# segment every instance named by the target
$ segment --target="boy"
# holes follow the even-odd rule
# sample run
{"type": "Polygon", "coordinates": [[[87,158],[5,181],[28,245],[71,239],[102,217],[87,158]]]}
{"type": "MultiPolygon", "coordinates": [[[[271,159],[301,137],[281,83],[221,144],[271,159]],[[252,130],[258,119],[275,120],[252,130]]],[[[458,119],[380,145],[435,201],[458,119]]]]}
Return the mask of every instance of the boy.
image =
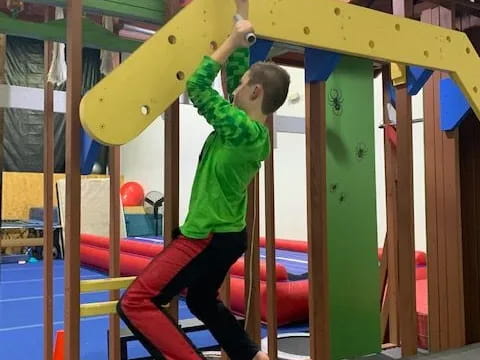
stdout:
{"type": "MultiPolygon", "coordinates": [[[[193,314],[204,323],[232,360],[268,360],[268,356],[259,350],[259,346],[251,341],[246,333],[223,303],[217,299],[219,289],[230,267],[240,258],[247,248],[246,220],[247,188],[270,151],[269,131],[264,124],[268,115],[276,111],[285,102],[290,80],[287,72],[274,64],[257,63],[248,70],[249,63],[248,44],[244,37],[254,29],[248,20],[241,20],[235,24],[231,36],[210,56],[205,56],[200,65],[187,82],[187,90],[192,103],[214,128],[203,146],[192,189],[188,214],[174,241],[157,256],[152,261],[125,292],[117,308],[119,315],[155,359],[180,360],[195,360],[204,358],[164,311],[163,307],[183,289],[187,289],[186,303],[193,314]],[[228,92],[233,98],[232,105],[210,87],[224,62],[227,62],[228,92]]],[[[245,0],[236,0],[238,14],[247,19],[249,3],[245,0]]]]}

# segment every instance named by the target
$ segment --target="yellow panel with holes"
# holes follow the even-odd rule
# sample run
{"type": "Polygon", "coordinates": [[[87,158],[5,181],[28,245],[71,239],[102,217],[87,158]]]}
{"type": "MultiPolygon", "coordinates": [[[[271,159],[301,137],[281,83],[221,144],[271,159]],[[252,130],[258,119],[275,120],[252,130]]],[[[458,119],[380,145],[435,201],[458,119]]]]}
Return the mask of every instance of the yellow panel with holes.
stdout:
{"type": "MultiPolygon", "coordinates": [[[[294,1],[256,1],[251,3],[250,15],[258,37],[310,47],[319,48],[349,55],[419,66],[431,69],[448,71],[467,97],[476,114],[480,117],[480,58],[464,33],[384,13],[334,0],[298,0],[294,1]]],[[[81,121],[87,132],[99,142],[115,145],[125,144],[135,138],[185,90],[185,80],[193,71],[203,56],[212,52],[212,44],[219,44],[225,39],[231,29],[234,12],[233,1],[219,2],[215,0],[194,0],[121,65],[97,85],[83,98],[80,109],[81,121]]]]}

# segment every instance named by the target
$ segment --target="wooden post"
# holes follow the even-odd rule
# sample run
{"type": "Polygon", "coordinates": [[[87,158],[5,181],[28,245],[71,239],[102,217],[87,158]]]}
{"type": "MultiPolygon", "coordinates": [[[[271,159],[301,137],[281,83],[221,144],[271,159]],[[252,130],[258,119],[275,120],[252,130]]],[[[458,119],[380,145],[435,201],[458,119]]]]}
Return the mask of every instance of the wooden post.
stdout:
{"type": "Polygon", "coordinates": [[[275,244],[275,202],[274,179],[274,151],[273,147],[274,131],[274,119],[271,115],[266,122],[269,129],[272,146],[269,156],[265,161],[265,220],[266,242],[266,255],[267,277],[267,316],[268,338],[268,354],[270,360],[277,360],[278,349],[277,330],[277,307],[276,284],[276,259],[275,255],[276,251],[275,244]]]}
{"type": "MultiPolygon", "coordinates": [[[[164,165],[165,183],[164,182],[165,192],[164,221],[164,243],[166,247],[171,243],[173,231],[179,226],[179,120],[179,101],[177,98],[166,111],[164,115],[165,131],[164,153],[165,161],[164,165]]],[[[181,8],[180,0],[168,0],[166,4],[166,21],[171,20],[181,8]]],[[[178,297],[170,301],[169,314],[176,320],[178,320],[178,297]]]]}
{"type": "MultiPolygon", "coordinates": [[[[388,299],[386,314],[388,314],[388,338],[390,343],[400,345],[399,315],[398,304],[398,264],[397,211],[397,201],[398,197],[397,188],[397,155],[395,147],[390,141],[385,130],[384,135],[385,169],[385,176],[387,231],[387,235],[385,240],[384,255],[386,257],[388,270],[387,275],[388,286],[386,295],[388,299]]],[[[383,83],[384,124],[390,123],[387,111],[387,103],[389,102],[388,89],[391,77],[389,66],[385,66],[382,73],[383,83]]]]}
{"type": "MultiPolygon", "coordinates": [[[[432,76],[424,89],[425,147],[425,157],[426,169],[425,173],[426,193],[426,216],[428,267],[429,321],[429,347],[432,352],[439,351],[465,345],[465,319],[463,287],[460,195],[458,129],[447,133],[440,130],[440,82],[443,74],[436,72],[432,76]]],[[[423,11],[421,21],[450,28],[452,24],[452,18],[450,10],[440,7],[423,11]]]]}
{"type": "Polygon", "coordinates": [[[310,359],[315,360],[325,360],[330,359],[331,347],[329,318],[328,269],[327,227],[326,164],[326,105],[325,82],[306,83],[306,157],[307,179],[307,226],[308,248],[309,302],[310,350],[310,359]]]}
{"type": "MultiPolygon", "coordinates": [[[[109,231],[110,243],[109,272],[109,277],[120,277],[120,146],[111,146],[109,149],[110,186],[110,227],[109,231]]],[[[109,360],[120,360],[121,356],[120,351],[120,326],[118,314],[111,314],[109,317],[109,360]]],[[[118,290],[110,291],[110,300],[114,301],[119,299],[120,294],[118,290]]]]}
{"type": "MultiPolygon", "coordinates": [[[[396,87],[397,135],[397,190],[398,194],[396,208],[397,223],[396,234],[398,241],[398,276],[399,306],[402,310],[402,314],[399,319],[400,334],[402,349],[402,356],[410,356],[417,353],[417,326],[416,303],[415,268],[414,255],[415,251],[414,228],[413,168],[412,129],[412,115],[411,100],[406,83],[396,87]]],[[[413,18],[413,0],[393,0],[393,14],[409,18],[413,18]]]]}
{"type": "Polygon", "coordinates": [[[400,85],[397,89],[397,130],[398,138],[397,153],[398,157],[397,204],[397,217],[398,263],[399,306],[402,310],[402,314],[399,319],[402,350],[402,356],[411,356],[417,353],[417,326],[416,303],[415,270],[415,262],[414,255],[415,251],[414,232],[413,182],[413,160],[412,137],[412,120],[411,97],[408,95],[406,85],[400,85]]]}
{"type": "Polygon", "coordinates": [[[81,200],[80,191],[81,186],[80,177],[80,134],[81,126],[79,116],[79,106],[81,98],[82,80],[82,0],[67,0],[67,57],[68,61],[67,82],[67,112],[66,135],[66,215],[65,234],[66,238],[65,275],[65,334],[64,355],[67,360],[79,360],[80,302],[80,213],[81,200]]]}
{"type": "MultiPolygon", "coordinates": [[[[2,211],[3,205],[3,179],[4,157],[3,147],[4,137],[4,109],[0,107],[0,220],[3,219],[3,215],[2,211]]],[[[0,34],[0,84],[5,84],[5,72],[6,50],[6,34],[0,34]]],[[[0,263],[2,255],[0,246],[0,263]]],[[[0,236],[0,245],[2,240],[0,236]]]]}
{"type": "MultiPolygon", "coordinates": [[[[459,130],[459,144],[461,172],[462,239],[463,245],[464,292],[466,320],[466,344],[472,344],[480,341],[480,265],[480,248],[479,244],[480,226],[480,177],[478,173],[480,166],[480,156],[478,142],[480,135],[480,127],[479,120],[472,112],[461,124],[459,130]]],[[[480,26],[464,30],[477,51],[480,52],[480,26]]]]}
{"type": "Polygon", "coordinates": [[[260,284],[259,280],[260,274],[259,230],[259,176],[257,174],[249,187],[248,194],[247,224],[248,238],[248,248],[245,255],[245,289],[246,329],[253,341],[259,344],[261,340],[261,325],[260,302],[260,284]]]}
{"type": "MultiPolygon", "coordinates": [[[[54,113],[53,84],[48,82],[48,74],[52,59],[53,41],[44,41],[44,107],[43,140],[43,162],[44,184],[44,209],[43,252],[44,300],[44,325],[43,329],[44,333],[44,360],[51,360],[53,355],[53,343],[52,339],[53,333],[53,243],[53,185],[54,163],[54,113]]],[[[45,21],[49,21],[55,19],[55,11],[54,7],[47,6],[45,10],[45,21]]]]}

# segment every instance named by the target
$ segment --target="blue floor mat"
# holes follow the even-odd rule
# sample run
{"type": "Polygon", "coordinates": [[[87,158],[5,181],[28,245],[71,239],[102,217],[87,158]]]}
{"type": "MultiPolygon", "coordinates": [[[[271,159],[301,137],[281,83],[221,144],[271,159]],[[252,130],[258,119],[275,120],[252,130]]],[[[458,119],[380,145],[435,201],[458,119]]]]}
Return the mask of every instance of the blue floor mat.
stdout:
{"type": "MultiPolygon", "coordinates": [[[[31,360],[43,360],[43,262],[22,265],[14,264],[0,264],[0,359],[31,360]]],[[[107,339],[108,319],[107,315],[89,318],[82,318],[80,328],[81,360],[107,360],[107,339]]],[[[56,331],[64,328],[63,317],[64,313],[64,270],[63,261],[54,261],[54,327],[56,331]]],[[[196,346],[207,346],[217,344],[208,331],[187,334],[196,346]]],[[[108,300],[108,292],[81,294],[81,302],[94,302],[108,300]]],[[[138,342],[132,342],[129,346],[129,353],[131,357],[147,356],[148,354],[138,342]]],[[[82,279],[92,279],[105,277],[102,273],[82,268],[80,274],[82,279]]],[[[182,299],[179,304],[179,315],[182,320],[193,317],[182,299]]],[[[307,326],[299,325],[300,326],[282,328],[278,331],[305,331],[307,326]]],[[[301,263],[294,271],[303,272],[301,267],[305,264],[301,263]]],[[[295,261],[289,261],[291,267],[295,265],[295,261]]],[[[266,334],[266,329],[261,330],[266,334]]],[[[281,254],[288,256],[293,255],[281,254]]]]}

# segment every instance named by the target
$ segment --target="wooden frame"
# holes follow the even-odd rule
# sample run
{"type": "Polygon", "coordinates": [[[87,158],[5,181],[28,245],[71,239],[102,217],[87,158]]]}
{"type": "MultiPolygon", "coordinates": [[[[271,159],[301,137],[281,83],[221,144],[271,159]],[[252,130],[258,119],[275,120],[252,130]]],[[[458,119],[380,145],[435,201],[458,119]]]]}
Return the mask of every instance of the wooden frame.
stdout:
{"type": "Polygon", "coordinates": [[[80,208],[81,204],[80,189],[80,128],[79,107],[81,98],[82,78],[82,62],[77,60],[82,58],[82,0],[68,0],[67,5],[67,59],[75,59],[69,63],[67,75],[67,113],[66,136],[66,221],[65,228],[66,242],[65,293],[65,312],[64,317],[66,330],[64,348],[65,358],[71,360],[79,360],[80,293],[80,208]]]}
{"type": "MultiPolygon", "coordinates": [[[[44,240],[43,244],[44,250],[44,346],[43,358],[46,360],[51,360],[53,355],[53,344],[52,340],[53,332],[53,236],[53,186],[54,164],[54,123],[53,84],[48,82],[48,73],[52,58],[53,42],[47,40],[44,44],[44,74],[45,78],[44,85],[44,158],[43,156],[44,172],[44,240]]],[[[55,18],[55,12],[54,8],[46,7],[45,12],[45,20],[49,21],[55,18]]]]}
{"type": "Polygon", "coordinates": [[[326,98],[324,82],[306,83],[306,154],[307,176],[307,215],[308,249],[309,302],[310,346],[310,355],[313,360],[330,359],[330,338],[328,292],[328,264],[327,241],[327,220],[326,213],[327,209],[326,182],[326,145],[327,141],[326,126],[326,98]]]}

